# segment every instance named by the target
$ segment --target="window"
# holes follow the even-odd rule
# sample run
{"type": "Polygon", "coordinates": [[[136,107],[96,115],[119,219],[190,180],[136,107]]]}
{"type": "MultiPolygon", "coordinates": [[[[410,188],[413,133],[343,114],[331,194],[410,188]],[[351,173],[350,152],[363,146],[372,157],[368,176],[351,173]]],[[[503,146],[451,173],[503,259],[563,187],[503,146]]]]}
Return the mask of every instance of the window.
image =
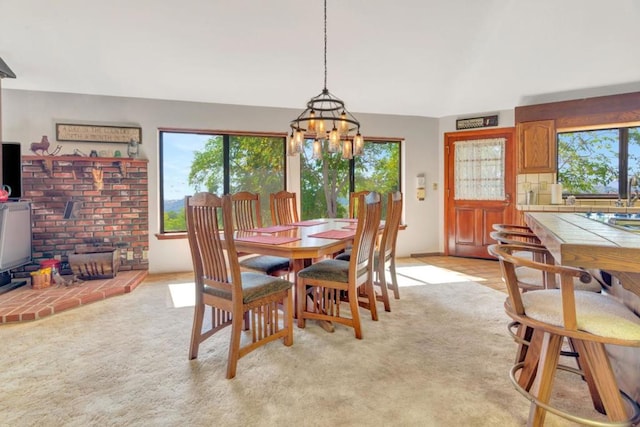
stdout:
{"type": "Polygon", "coordinates": [[[285,137],[281,136],[252,134],[244,135],[237,134],[166,131],[161,131],[159,136],[161,173],[160,181],[161,213],[161,233],[186,231],[184,212],[184,197],[199,191],[208,191],[219,195],[244,191],[260,193],[261,213],[264,225],[270,224],[269,194],[285,189],[285,137]]]}
{"type": "MultiPolygon", "coordinates": [[[[348,216],[349,192],[367,190],[380,192],[383,196],[389,192],[400,190],[400,141],[365,141],[364,154],[351,160],[343,160],[340,153],[329,153],[324,151],[322,160],[312,160],[312,140],[307,140],[301,156],[301,219],[309,219],[325,217],[332,217],[339,218],[348,216]]],[[[383,218],[385,213],[383,204],[383,218]]]]}
{"type": "Polygon", "coordinates": [[[558,181],[562,183],[564,192],[580,196],[626,197],[628,193],[628,179],[640,174],[640,127],[619,128],[557,133],[558,151],[558,181]]]}

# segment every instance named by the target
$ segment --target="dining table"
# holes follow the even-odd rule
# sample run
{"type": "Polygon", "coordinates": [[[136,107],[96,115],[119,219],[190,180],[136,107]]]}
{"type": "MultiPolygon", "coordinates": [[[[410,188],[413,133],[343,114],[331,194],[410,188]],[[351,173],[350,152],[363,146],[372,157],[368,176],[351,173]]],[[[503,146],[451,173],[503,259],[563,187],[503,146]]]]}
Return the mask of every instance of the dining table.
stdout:
{"type": "Polygon", "coordinates": [[[251,230],[237,231],[233,234],[237,252],[278,256],[291,259],[293,272],[297,275],[300,270],[314,260],[332,256],[346,248],[352,241],[355,235],[357,220],[337,218],[321,218],[282,225],[256,228],[251,230]]]}
{"type": "MultiPolygon", "coordinates": [[[[316,260],[332,257],[352,244],[357,225],[357,219],[339,218],[320,218],[283,225],[270,226],[234,232],[234,242],[238,253],[278,256],[290,259],[292,266],[294,290],[298,272],[316,260]]],[[[319,322],[324,330],[333,331],[333,326],[328,322],[319,322]]],[[[297,296],[294,291],[294,307],[298,307],[295,301],[297,296]]]]}

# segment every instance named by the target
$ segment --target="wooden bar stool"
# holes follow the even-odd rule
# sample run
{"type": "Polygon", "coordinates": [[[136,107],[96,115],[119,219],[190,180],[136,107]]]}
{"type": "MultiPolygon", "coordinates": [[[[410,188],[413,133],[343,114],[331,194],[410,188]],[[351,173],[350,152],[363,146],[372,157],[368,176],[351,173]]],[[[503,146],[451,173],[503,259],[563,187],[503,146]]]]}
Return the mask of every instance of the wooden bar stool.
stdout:
{"type": "Polygon", "coordinates": [[[506,244],[499,245],[495,244],[488,247],[489,253],[499,258],[508,293],[508,297],[505,303],[505,311],[513,320],[531,331],[528,349],[523,360],[515,363],[510,372],[510,378],[517,390],[531,402],[528,426],[543,426],[547,411],[566,419],[583,424],[594,425],[630,425],[640,420],[640,409],[637,403],[620,391],[605,348],[605,344],[633,347],[640,347],[640,319],[625,305],[605,294],[574,290],[574,278],[585,274],[584,270],[569,267],[538,262],[513,255],[525,249],[532,252],[539,252],[545,249],[506,244]],[[580,417],[558,408],[550,401],[557,369],[568,370],[583,376],[587,383],[595,408],[607,415],[610,423],[580,417]],[[546,289],[522,293],[518,285],[516,268],[524,266],[560,276],[560,289],[546,289]],[[577,353],[580,371],[558,364],[564,338],[569,339],[577,353]]]}

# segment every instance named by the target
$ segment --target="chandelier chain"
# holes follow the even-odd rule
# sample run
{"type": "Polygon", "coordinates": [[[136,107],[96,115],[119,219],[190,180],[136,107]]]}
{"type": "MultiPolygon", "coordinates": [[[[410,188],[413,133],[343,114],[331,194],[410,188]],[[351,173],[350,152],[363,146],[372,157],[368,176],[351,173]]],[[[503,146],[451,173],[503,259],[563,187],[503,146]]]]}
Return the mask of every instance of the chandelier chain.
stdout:
{"type": "Polygon", "coordinates": [[[324,90],[327,90],[327,0],[324,0],[324,90]]]}

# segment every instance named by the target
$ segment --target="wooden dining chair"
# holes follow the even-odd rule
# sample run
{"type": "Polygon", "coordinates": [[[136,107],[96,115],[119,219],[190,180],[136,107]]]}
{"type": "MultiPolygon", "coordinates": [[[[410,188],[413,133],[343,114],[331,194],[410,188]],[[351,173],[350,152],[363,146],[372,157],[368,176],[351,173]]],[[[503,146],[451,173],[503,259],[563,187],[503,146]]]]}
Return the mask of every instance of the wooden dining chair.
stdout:
{"type": "Polygon", "coordinates": [[[402,215],[403,201],[403,196],[401,192],[397,191],[388,194],[387,201],[387,210],[384,229],[376,251],[374,255],[374,266],[376,274],[376,283],[380,286],[382,294],[382,298],[385,303],[385,310],[390,311],[387,288],[393,291],[395,299],[399,299],[399,289],[396,271],[396,243],[402,215]],[[387,267],[388,269],[391,282],[387,282],[386,275],[387,267]]]}
{"type": "MultiPolygon", "coordinates": [[[[556,407],[551,401],[553,385],[558,368],[582,375],[586,381],[595,409],[606,414],[610,421],[621,423],[615,425],[630,425],[640,420],[638,405],[631,402],[625,407],[624,399],[630,401],[620,390],[604,345],[640,347],[640,319],[624,304],[605,294],[575,290],[574,279],[585,274],[584,270],[564,266],[538,262],[513,255],[523,251],[523,245],[495,244],[489,246],[488,252],[499,259],[508,294],[504,307],[507,315],[530,331],[526,344],[527,351],[516,362],[510,372],[510,378],[516,389],[531,402],[528,426],[543,426],[547,411],[580,424],[601,425],[605,424],[569,413],[556,407]],[[561,276],[560,289],[543,289],[523,293],[519,287],[516,270],[520,267],[534,268],[549,274],[561,276]],[[577,355],[579,370],[558,363],[562,350],[562,344],[565,339],[569,340],[577,355]]],[[[518,344],[522,345],[522,336],[511,334],[518,344]]],[[[545,249],[528,247],[528,251],[539,252],[545,249]]]]}
{"type": "Polygon", "coordinates": [[[349,218],[353,219],[357,217],[358,211],[358,203],[360,195],[366,196],[371,192],[367,190],[352,192],[349,195],[349,205],[348,210],[349,218]]]}
{"type": "Polygon", "coordinates": [[[305,319],[314,319],[339,323],[352,327],[356,338],[361,339],[362,333],[359,313],[358,292],[360,287],[365,287],[373,321],[378,319],[373,286],[373,255],[380,224],[381,206],[379,193],[371,192],[368,196],[360,196],[358,215],[358,222],[354,238],[350,261],[334,259],[323,260],[313,264],[299,271],[296,287],[297,296],[297,318],[299,328],[305,328],[305,319]],[[350,317],[340,316],[340,306],[344,298],[348,302],[350,310],[350,317]]]}
{"type": "Polygon", "coordinates": [[[298,211],[297,208],[296,193],[283,191],[270,194],[270,207],[273,225],[285,225],[294,223],[299,221],[298,211]]]}
{"type": "MultiPolygon", "coordinates": [[[[390,311],[390,305],[388,293],[388,289],[393,290],[395,299],[399,299],[399,289],[396,271],[395,255],[397,236],[399,230],[402,213],[403,197],[401,192],[390,192],[387,197],[387,215],[381,238],[377,242],[376,248],[374,252],[374,270],[375,276],[374,283],[380,290],[380,294],[376,293],[376,299],[383,302],[385,311],[390,311]],[[392,282],[387,282],[387,267],[392,282]]],[[[350,249],[334,257],[337,259],[349,261],[351,254],[350,249]]],[[[361,301],[361,306],[366,306],[366,301],[361,301]]]]}
{"type": "Polygon", "coordinates": [[[219,197],[206,191],[185,197],[185,207],[188,239],[192,258],[195,280],[195,306],[189,354],[189,359],[197,358],[200,344],[226,327],[231,326],[226,378],[235,377],[238,360],[250,352],[267,343],[282,338],[286,347],[293,344],[293,322],[292,283],[283,279],[253,272],[241,272],[233,237],[232,201],[230,195],[219,197]],[[211,306],[211,327],[203,330],[205,306],[211,306]],[[243,334],[243,324],[250,332],[243,334]],[[280,316],[280,306],[284,312],[280,316]]]}
{"type": "MultiPolygon", "coordinates": [[[[260,194],[243,191],[231,195],[233,210],[233,218],[236,231],[244,231],[262,227],[261,213],[259,195],[260,194]]],[[[266,255],[254,255],[252,256],[243,256],[239,261],[241,266],[248,269],[262,272],[273,276],[282,277],[289,274],[291,270],[291,263],[288,258],[266,255]]],[[[238,254],[241,256],[247,254],[238,254]]]]}

